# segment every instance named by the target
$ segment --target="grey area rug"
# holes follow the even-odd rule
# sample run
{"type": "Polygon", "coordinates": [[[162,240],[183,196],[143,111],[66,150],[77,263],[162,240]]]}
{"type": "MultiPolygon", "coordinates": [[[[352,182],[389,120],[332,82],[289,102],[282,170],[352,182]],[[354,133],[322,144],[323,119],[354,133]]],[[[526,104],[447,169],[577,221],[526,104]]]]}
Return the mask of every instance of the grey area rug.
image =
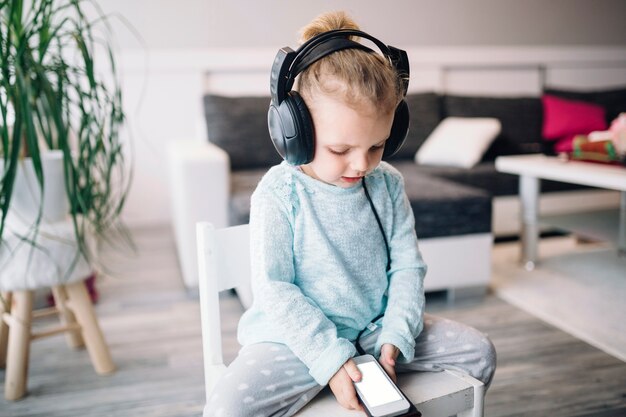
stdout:
{"type": "Polygon", "coordinates": [[[560,238],[556,239],[544,239],[540,245],[541,260],[537,268],[529,273],[519,266],[519,243],[497,244],[494,250],[494,264],[492,280],[492,287],[497,296],[550,324],[626,362],[626,257],[619,257],[615,248],[607,245],[591,244],[578,244],[573,238],[560,238]]]}

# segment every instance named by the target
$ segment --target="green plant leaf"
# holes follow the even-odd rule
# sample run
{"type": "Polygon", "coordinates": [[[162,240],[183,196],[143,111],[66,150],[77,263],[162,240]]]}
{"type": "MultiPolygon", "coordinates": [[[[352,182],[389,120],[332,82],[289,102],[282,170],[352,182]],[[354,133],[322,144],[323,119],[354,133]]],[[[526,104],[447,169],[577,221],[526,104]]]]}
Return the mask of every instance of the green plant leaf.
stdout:
{"type": "MultiPolygon", "coordinates": [[[[0,0],[0,153],[2,164],[0,196],[0,251],[4,242],[6,220],[11,204],[17,170],[22,156],[31,158],[40,190],[44,192],[46,185],[41,156],[49,149],[62,150],[65,187],[76,238],[82,254],[93,263],[98,261],[86,243],[87,235],[93,232],[106,241],[109,234],[128,237],[120,220],[120,214],[127,196],[133,171],[130,162],[125,157],[124,144],[120,138],[120,129],[125,119],[122,103],[122,95],[117,75],[115,59],[109,38],[94,37],[94,31],[101,27],[106,35],[111,35],[107,17],[95,2],[80,0],[31,0],[25,9],[23,0],[0,0]],[[84,13],[84,5],[91,5],[90,13],[84,13]],[[14,126],[8,128],[12,117],[14,126]],[[105,60],[98,64],[100,57],[105,60]]],[[[39,215],[33,226],[35,240],[42,213],[39,206],[39,215]]]]}

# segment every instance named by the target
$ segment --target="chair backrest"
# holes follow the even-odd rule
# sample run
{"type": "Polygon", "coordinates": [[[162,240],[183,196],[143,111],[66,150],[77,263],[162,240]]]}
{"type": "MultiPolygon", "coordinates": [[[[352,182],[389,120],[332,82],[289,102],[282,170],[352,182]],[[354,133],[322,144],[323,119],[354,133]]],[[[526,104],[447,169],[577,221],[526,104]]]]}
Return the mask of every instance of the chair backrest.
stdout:
{"type": "Polygon", "coordinates": [[[196,224],[199,279],[199,287],[205,380],[205,387],[207,398],[221,372],[225,369],[223,362],[219,300],[219,292],[239,287],[250,288],[250,274],[249,225],[244,225],[220,229],[215,229],[211,223],[201,222],[196,224]]]}

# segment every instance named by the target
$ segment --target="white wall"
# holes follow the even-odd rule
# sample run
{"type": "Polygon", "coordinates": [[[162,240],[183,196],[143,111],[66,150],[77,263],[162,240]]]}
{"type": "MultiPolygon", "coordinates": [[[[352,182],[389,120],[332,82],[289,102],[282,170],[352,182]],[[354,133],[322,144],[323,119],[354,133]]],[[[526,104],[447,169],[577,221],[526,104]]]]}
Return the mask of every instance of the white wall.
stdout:
{"type": "MultiPolygon", "coordinates": [[[[134,143],[135,177],[124,215],[130,225],[162,223],[171,219],[166,167],[168,146],[175,140],[206,140],[201,113],[201,94],[208,84],[213,89],[238,87],[243,91],[264,90],[267,82],[266,72],[277,48],[286,45],[296,46],[297,31],[319,12],[331,9],[347,9],[364,29],[392,44],[407,48],[420,75],[412,84],[413,89],[441,88],[442,84],[463,91],[477,77],[492,79],[493,75],[460,73],[442,78],[442,64],[483,63],[557,62],[586,60],[595,62],[626,61],[626,2],[622,0],[471,0],[398,0],[391,2],[368,0],[319,1],[315,2],[196,0],[99,0],[104,11],[122,14],[143,38],[140,42],[120,19],[113,23],[122,75],[127,116],[134,143]]],[[[589,70],[589,85],[626,83],[624,67],[597,70],[593,64],[589,70]]],[[[500,84],[491,83],[494,88],[521,88],[525,91],[536,89],[536,74],[509,72],[500,84]]],[[[555,80],[567,80],[568,70],[566,66],[551,73],[555,80]]],[[[574,85],[580,82],[580,75],[575,69],[570,81],[574,85]]]]}
{"type": "MultiPolygon", "coordinates": [[[[520,45],[525,46],[562,45],[626,45],[626,2],[622,0],[396,0],[385,2],[378,0],[319,0],[315,1],[253,0],[99,0],[105,11],[117,11],[123,14],[143,36],[150,48],[245,47],[294,45],[297,38],[296,31],[322,11],[342,9],[348,11],[364,29],[384,39],[390,44],[428,46],[520,45]]],[[[126,30],[119,30],[116,34],[123,48],[137,48],[140,46],[126,30]]]]}

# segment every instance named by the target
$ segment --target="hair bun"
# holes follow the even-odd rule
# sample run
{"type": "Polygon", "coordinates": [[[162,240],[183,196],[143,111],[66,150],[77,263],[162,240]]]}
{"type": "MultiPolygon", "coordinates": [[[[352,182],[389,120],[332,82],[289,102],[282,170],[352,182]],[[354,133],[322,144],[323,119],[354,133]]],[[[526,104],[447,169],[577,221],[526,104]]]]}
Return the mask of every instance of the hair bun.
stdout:
{"type": "MultiPolygon", "coordinates": [[[[335,11],[333,12],[329,12],[319,15],[306,26],[301,29],[300,34],[301,34],[300,38],[301,44],[316,36],[322,33],[327,32],[332,30],[345,29],[359,30],[360,29],[356,22],[343,11],[335,11]]],[[[355,37],[349,37],[353,39],[355,37]]]]}

